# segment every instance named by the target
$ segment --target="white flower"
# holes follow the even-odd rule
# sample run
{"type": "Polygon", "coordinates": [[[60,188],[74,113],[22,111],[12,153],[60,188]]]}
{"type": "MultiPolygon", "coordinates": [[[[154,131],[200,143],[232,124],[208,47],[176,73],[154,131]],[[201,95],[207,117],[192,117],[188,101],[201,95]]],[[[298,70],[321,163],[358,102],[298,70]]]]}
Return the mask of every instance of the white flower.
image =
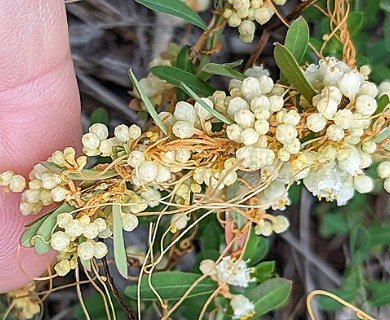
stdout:
{"type": "Polygon", "coordinates": [[[0,186],[2,186],[7,187],[12,179],[14,175],[14,173],[12,171],[8,170],[9,171],[2,172],[0,175],[0,186]]]}
{"type": "Polygon", "coordinates": [[[350,153],[348,157],[343,161],[338,160],[338,166],[350,175],[354,176],[361,173],[360,164],[361,162],[359,153],[355,147],[351,146],[350,148],[349,146],[350,152],[350,153]]]}
{"type": "Polygon", "coordinates": [[[129,156],[127,160],[127,163],[134,168],[140,163],[145,160],[144,154],[140,151],[135,150],[135,151],[130,152],[129,156]]]}
{"type": "Polygon", "coordinates": [[[115,128],[114,133],[115,137],[121,141],[122,142],[127,142],[130,140],[129,129],[127,125],[121,124],[115,128]]]}
{"type": "MultiPolygon", "coordinates": [[[[194,108],[198,116],[201,120],[206,120],[211,118],[212,117],[211,113],[204,108],[200,103],[196,102],[194,106],[194,108]]],[[[201,98],[203,102],[205,102],[209,107],[213,109],[213,103],[210,99],[206,98],[201,98]]]]}
{"type": "Polygon", "coordinates": [[[244,129],[245,128],[249,128],[253,127],[255,119],[255,117],[253,113],[250,110],[246,109],[242,109],[244,110],[240,110],[234,115],[234,119],[237,124],[244,129]]]}
{"type": "Polygon", "coordinates": [[[129,133],[129,137],[134,140],[139,138],[140,137],[142,132],[141,133],[141,128],[138,126],[134,124],[130,126],[128,131],[129,133]]]}
{"type": "Polygon", "coordinates": [[[245,100],[240,97],[233,97],[229,102],[227,109],[227,114],[232,117],[240,110],[247,109],[249,109],[249,105],[248,104],[245,100]]]}
{"type": "Polygon", "coordinates": [[[372,154],[376,151],[376,147],[377,147],[375,142],[371,140],[367,141],[363,141],[362,144],[362,151],[366,153],[367,154],[372,154]]]}
{"type": "Polygon", "coordinates": [[[361,175],[359,176],[355,176],[353,181],[354,187],[356,191],[362,194],[371,192],[373,190],[374,186],[373,180],[369,177],[365,175],[361,175]]]}
{"type": "Polygon", "coordinates": [[[227,127],[227,135],[230,140],[237,142],[241,142],[241,134],[243,130],[240,126],[236,124],[232,124],[227,127]]]}
{"type": "Polygon", "coordinates": [[[281,215],[277,215],[279,216],[275,216],[273,220],[271,222],[273,231],[278,234],[281,233],[285,232],[288,228],[290,224],[287,218],[281,215]]]}
{"type": "Polygon", "coordinates": [[[68,274],[71,269],[70,264],[71,263],[67,260],[63,260],[56,264],[54,268],[56,272],[59,276],[64,276],[68,274]]]}
{"type": "Polygon", "coordinates": [[[377,104],[376,100],[372,97],[367,95],[362,95],[357,98],[355,105],[357,113],[358,112],[364,116],[370,116],[375,112],[377,108],[377,104]]]}
{"type": "Polygon", "coordinates": [[[70,237],[67,233],[60,231],[58,231],[53,234],[51,238],[51,244],[52,248],[58,251],[60,251],[66,248],[67,248],[70,243],[70,237]]]}
{"type": "Polygon", "coordinates": [[[109,133],[106,125],[100,123],[96,123],[91,126],[90,125],[89,132],[92,133],[100,139],[98,140],[106,140],[108,137],[109,133]]]}
{"type": "Polygon", "coordinates": [[[230,302],[232,309],[233,309],[234,315],[233,319],[241,319],[246,316],[254,313],[254,304],[250,302],[250,300],[243,295],[241,294],[237,294],[239,295],[234,295],[230,302]]]}
{"type": "Polygon", "coordinates": [[[17,193],[21,192],[25,189],[26,185],[26,181],[24,177],[20,175],[14,175],[9,182],[9,187],[11,191],[17,193]]]}
{"type": "Polygon", "coordinates": [[[95,225],[98,229],[99,232],[103,232],[107,227],[107,224],[105,220],[101,218],[97,218],[93,221],[93,225],[95,225]]]}
{"type": "Polygon", "coordinates": [[[158,206],[160,202],[159,201],[161,197],[161,195],[159,191],[154,189],[155,188],[147,187],[146,190],[141,192],[141,194],[142,198],[146,200],[148,204],[148,206],[152,208],[158,206]]]}
{"type": "Polygon", "coordinates": [[[66,196],[69,192],[69,191],[62,187],[55,187],[55,188],[51,190],[51,196],[54,202],[60,202],[64,200],[65,200],[66,196]]]}
{"type": "Polygon", "coordinates": [[[309,115],[306,122],[308,129],[314,132],[319,132],[325,128],[327,121],[325,118],[325,117],[318,113],[314,113],[314,114],[309,115]]]}
{"type": "Polygon", "coordinates": [[[390,161],[383,161],[378,165],[377,170],[378,176],[383,179],[386,179],[390,177],[390,161]]]}
{"type": "Polygon", "coordinates": [[[267,96],[263,95],[259,96],[258,96],[251,100],[250,107],[250,109],[254,112],[257,110],[266,110],[266,111],[270,110],[271,105],[270,101],[267,96]]]}
{"type": "Polygon", "coordinates": [[[255,233],[258,235],[262,235],[266,237],[270,236],[271,235],[273,231],[271,222],[268,221],[264,219],[262,219],[256,224],[255,229],[255,233]]]}
{"type": "Polygon", "coordinates": [[[250,43],[253,41],[255,31],[256,27],[254,23],[252,21],[248,20],[243,20],[239,27],[238,26],[238,30],[240,34],[240,38],[243,42],[250,43]]]}
{"type": "Polygon", "coordinates": [[[180,101],[175,105],[175,110],[173,115],[176,119],[176,120],[188,122],[194,124],[196,120],[196,112],[193,106],[190,104],[184,101],[180,101]]]}
{"type": "Polygon", "coordinates": [[[99,241],[94,244],[94,257],[98,259],[100,259],[107,255],[108,251],[107,245],[104,243],[99,241]]]}
{"type": "Polygon", "coordinates": [[[180,163],[186,163],[191,157],[191,152],[188,150],[184,149],[180,149],[175,151],[175,159],[180,163]]]}
{"type": "Polygon", "coordinates": [[[284,144],[290,143],[294,141],[294,140],[297,136],[297,131],[294,126],[289,125],[285,124],[281,124],[277,127],[276,132],[276,139],[280,142],[284,144]]]}
{"type": "Polygon", "coordinates": [[[249,283],[254,280],[249,276],[253,270],[252,268],[247,268],[246,263],[241,260],[235,261],[229,256],[225,256],[216,267],[217,273],[217,277],[220,282],[226,282],[231,285],[243,287],[247,287],[249,283]]]}
{"type": "Polygon", "coordinates": [[[246,128],[248,129],[243,130],[241,134],[241,139],[242,143],[248,146],[257,143],[259,139],[259,135],[255,130],[251,128],[246,128]]]}
{"type": "Polygon", "coordinates": [[[343,94],[344,95],[350,99],[354,100],[355,97],[364,81],[364,77],[359,72],[351,70],[348,71],[344,73],[344,74],[339,81],[338,84],[340,90],[343,94]]]}
{"type": "Polygon", "coordinates": [[[60,228],[65,228],[73,219],[72,215],[70,213],[64,212],[66,213],[62,213],[57,216],[57,223],[60,228]]]}
{"type": "Polygon", "coordinates": [[[80,236],[82,234],[84,226],[81,223],[78,219],[77,219],[70,221],[65,227],[65,231],[69,236],[76,237],[80,236]]]}
{"type": "Polygon", "coordinates": [[[185,228],[187,226],[188,220],[185,214],[181,214],[180,213],[172,215],[171,220],[171,224],[173,224],[177,230],[181,230],[185,228]]]}
{"type": "Polygon", "coordinates": [[[137,216],[133,214],[123,214],[122,217],[122,221],[123,229],[128,232],[130,232],[132,231],[138,226],[139,222],[137,216]]]}
{"type": "Polygon", "coordinates": [[[254,125],[256,131],[261,135],[266,135],[264,134],[268,133],[270,126],[269,127],[269,122],[265,120],[256,120],[255,124],[254,125]]]}
{"type": "Polygon", "coordinates": [[[274,84],[273,80],[269,76],[263,75],[259,77],[260,85],[262,94],[270,93],[272,90],[274,86],[274,84]]]}
{"type": "Polygon", "coordinates": [[[331,125],[327,128],[326,133],[326,135],[333,141],[337,142],[342,140],[343,139],[345,135],[344,130],[340,128],[336,125],[331,125]]]}
{"type": "Polygon", "coordinates": [[[233,27],[238,27],[241,23],[241,18],[235,13],[233,13],[233,15],[232,13],[228,19],[228,24],[229,26],[235,28],[233,27]]]}
{"type": "Polygon", "coordinates": [[[100,140],[98,136],[97,136],[93,133],[90,132],[83,135],[82,140],[83,147],[88,150],[94,150],[98,149],[100,144],[100,140]]]}
{"type": "Polygon", "coordinates": [[[83,242],[80,244],[79,244],[77,249],[78,255],[80,258],[81,259],[87,261],[93,258],[95,253],[95,246],[93,242],[92,242],[86,241],[88,242],[83,242]]]}
{"type": "Polygon", "coordinates": [[[259,80],[253,77],[248,77],[243,80],[241,90],[244,97],[250,100],[255,98],[261,94],[261,88],[259,80]]]}
{"type": "Polygon", "coordinates": [[[172,129],[174,134],[178,137],[182,139],[189,138],[193,136],[195,132],[194,124],[192,122],[188,121],[180,121],[182,120],[178,121],[174,124],[172,129]]]}
{"type": "Polygon", "coordinates": [[[390,178],[386,178],[384,182],[384,188],[387,193],[390,193],[390,178]]]}
{"type": "Polygon", "coordinates": [[[43,173],[41,177],[42,187],[45,189],[50,190],[55,188],[58,184],[62,182],[60,175],[53,173],[43,173]]]}
{"type": "Polygon", "coordinates": [[[96,225],[92,223],[87,225],[83,228],[83,234],[86,238],[91,240],[96,238],[98,236],[99,232],[99,227],[96,225]]]}
{"type": "Polygon", "coordinates": [[[328,98],[323,98],[319,100],[316,107],[317,107],[318,112],[324,116],[325,118],[329,119],[333,118],[337,111],[338,105],[338,104],[335,100],[328,98]]]}
{"type": "Polygon", "coordinates": [[[300,116],[295,110],[289,110],[283,117],[283,123],[294,126],[298,125],[299,122],[301,117],[300,116]]]}
{"type": "Polygon", "coordinates": [[[35,190],[27,189],[23,194],[23,200],[24,200],[29,203],[38,203],[40,200],[40,192],[39,190],[35,190]]]}
{"type": "Polygon", "coordinates": [[[171,172],[169,167],[163,165],[159,165],[158,167],[158,171],[156,179],[156,182],[161,183],[165,182],[171,179],[171,172]]]}
{"type": "Polygon", "coordinates": [[[255,20],[261,25],[265,24],[266,23],[270,20],[274,13],[274,12],[271,7],[267,5],[260,8],[255,11],[255,20]]]}
{"type": "Polygon", "coordinates": [[[341,109],[343,110],[338,110],[334,118],[334,121],[337,126],[342,129],[349,129],[351,125],[353,118],[354,117],[352,111],[351,111],[347,109],[341,109]]]}
{"type": "Polygon", "coordinates": [[[138,178],[145,182],[150,182],[154,181],[157,176],[158,172],[158,168],[156,164],[154,162],[150,161],[144,161],[139,164],[137,174],[138,178]]]}

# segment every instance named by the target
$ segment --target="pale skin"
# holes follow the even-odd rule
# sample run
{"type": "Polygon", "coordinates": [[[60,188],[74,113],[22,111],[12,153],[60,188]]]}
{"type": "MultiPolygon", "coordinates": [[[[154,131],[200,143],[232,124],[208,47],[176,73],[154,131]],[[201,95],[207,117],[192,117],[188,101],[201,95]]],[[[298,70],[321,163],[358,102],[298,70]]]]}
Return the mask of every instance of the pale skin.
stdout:
{"type": "MultiPolygon", "coordinates": [[[[69,43],[64,0],[15,0],[11,1],[0,0],[0,172],[10,170],[27,177],[34,164],[47,159],[53,151],[62,149],[68,146],[79,148],[81,133],[79,95],[69,48],[69,43]]],[[[43,256],[36,256],[33,249],[21,248],[18,254],[19,238],[24,229],[23,227],[38,216],[23,217],[19,211],[20,195],[6,193],[0,190],[0,293],[5,292],[22,287],[43,274],[54,260],[55,251],[43,256]]]]}

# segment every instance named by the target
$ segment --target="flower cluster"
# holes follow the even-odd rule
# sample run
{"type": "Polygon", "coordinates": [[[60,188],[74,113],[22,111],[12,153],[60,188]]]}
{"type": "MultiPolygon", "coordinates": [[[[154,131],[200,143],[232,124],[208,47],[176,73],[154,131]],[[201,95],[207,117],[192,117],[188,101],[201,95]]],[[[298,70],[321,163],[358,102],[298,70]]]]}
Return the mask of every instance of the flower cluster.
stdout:
{"type": "Polygon", "coordinates": [[[9,188],[10,191],[16,193],[21,192],[25,189],[26,185],[26,181],[24,177],[20,175],[16,175],[13,171],[8,170],[0,174],[0,186],[4,188],[9,188]]]}
{"type": "Polygon", "coordinates": [[[40,303],[37,297],[35,292],[36,286],[34,282],[22,288],[12,291],[7,294],[12,304],[15,309],[17,314],[24,319],[31,319],[40,312],[41,308],[40,307],[40,303]]]}
{"type": "MultiPolygon", "coordinates": [[[[261,25],[263,25],[269,21],[275,13],[273,5],[270,1],[256,0],[228,0],[229,6],[226,7],[223,12],[223,17],[226,19],[229,26],[234,28],[238,27],[240,38],[243,42],[250,43],[253,41],[256,26],[254,22],[255,21],[261,25]]],[[[287,0],[271,0],[277,5],[284,5],[287,0]]]]}

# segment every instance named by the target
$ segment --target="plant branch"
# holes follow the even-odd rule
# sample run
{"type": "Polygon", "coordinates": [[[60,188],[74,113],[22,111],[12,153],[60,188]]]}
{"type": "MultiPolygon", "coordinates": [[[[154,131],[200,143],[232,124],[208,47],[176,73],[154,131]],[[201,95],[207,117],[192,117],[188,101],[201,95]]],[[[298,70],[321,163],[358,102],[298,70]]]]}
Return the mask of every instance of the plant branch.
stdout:
{"type": "Polygon", "coordinates": [[[103,268],[108,280],[108,282],[113,293],[113,294],[123,309],[128,315],[130,319],[135,320],[137,319],[134,313],[134,311],[129,308],[123,299],[115,285],[109,269],[106,257],[103,257],[102,260],[103,268]]]}

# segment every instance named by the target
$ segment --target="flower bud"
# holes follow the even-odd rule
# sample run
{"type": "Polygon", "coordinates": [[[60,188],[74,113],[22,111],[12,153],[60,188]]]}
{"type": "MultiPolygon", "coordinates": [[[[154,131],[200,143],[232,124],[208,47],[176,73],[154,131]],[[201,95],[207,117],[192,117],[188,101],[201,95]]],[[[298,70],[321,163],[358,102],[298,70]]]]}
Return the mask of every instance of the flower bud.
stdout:
{"type": "Polygon", "coordinates": [[[384,182],[384,188],[387,193],[390,193],[390,178],[386,178],[384,182]]]}
{"type": "Polygon", "coordinates": [[[70,213],[64,212],[66,213],[62,213],[57,216],[57,223],[60,228],[65,228],[73,219],[72,215],[70,213]]]}
{"type": "Polygon", "coordinates": [[[266,23],[270,20],[274,13],[274,11],[268,6],[263,6],[255,11],[255,19],[260,25],[264,25],[266,23]]]}
{"type": "Polygon", "coordinates": [[[108,137],[108,130],[107,126],[101,123],[96,123],[89,127],[89,132],[94,134],[94,135],[98,137],[99,140],[106,140],[108,137]]]}
{"type": "Polygon", "coordinates": [[[199,267],[200,270],[205,276],[206,274],[210,276],[216,274],[216,269],[215,261],[214,261],[210,259],[204,259],[206,260],[202,260],[199,267]]]}
{"type": "Polygon", "coordinates": [[[271,222],[270,222],[263,219],[256,224],[255,229],[255,233],[259,235],[262,235],[267,237],[271,235],[273,231],[271,222]]]}
{"type": "Polygon", "coordinates": [[[377,147],[375,142],[371,140],[367,141],[362,142],[362,148],[363,152],[367,153],[368,154],[372,154],[376,151],[376,147],[377,147]]]}
{"type": "Polygon", "coordinates": [[[336,142],[341,141],[344,137],[345,135],[344,130],[335,125],[330,125],[327,129],[326,134],[331,140],[336,142]]]}
{"type": "Polygon", "coordinates": [[[73,237],[77,237],[81,235],[83,231],[83,226],[80,222],[80,221],[76,219],[69,222],[65,227],[65,231],[69,236],[73,237]]]}
{"type": "Polygon", "coordinates": [[[270,111],[273,112],[277,112],[281,110],[283,108],[284,104],[284,100],[282,96],[274,95],[270,97],[269,96],[270,106],[270,111]]]}
{"type": "Polygon", "coordinates": [[[60,202],[64,200],[65,200],[66,196],[69,192],[69,191],[62,187],[57,187],[51,190],[51,196],[54,202],[60,202]]]}
{"type": "Polygon", "coordinates": [[[9,171],[2,172],[0,175],[0,186],[2,186],[7,187],[12,179],[14,175],[14,173],[13,172],[8,170],[9,171]]]}
{"type": "Polygon", "coordinates": [[[70,271],[71,270],[70,263],[68,260],[63,260],[56,264],[54,268],[58,276],[66,276],[70,271]]]}
{"type": "Polygon", "coordinates": [[[9,187],[12,192],[21,192],[25,189],[26,185],[26,181],[24,177],[20,175],[14,175],[10,181],[9,183],[9,187]]]}
{"type": "Polygon", "coordinates": [[[94,257],[98,259],[100,259],[106,256],[108,252],[108,248],[106,244],[102,242],[98,241],[100,242],[96,242],[95,245],[94,249],[95,249],[94,257]]]}
{"type": "Polygon", "coordinates": [[[135,150],[135,151],[130,152],[127,162],[130,166],[134,168],[139,165],[139,164],[145,160],[144,154],[140,151],[135,150]]]}
{"type": "Polygon", "coordinates": [[[125,125],[124,124],[117,126],[114,130],[114,134],[116,138],[120,140],[122,142],[128,142],[130,139],[129,128],[125,125]]]}
{"type": "Polygon", "coordinates": [[[60,251],[66,248],[67,248],[70,243],[70,237],[67,233],[60,231],[58,231],[53,234],[51,238],[51,244],[52,248],[58,251],[60,251]]]}
{"type": "Polygon", "coordinates": [[[133,214],[123,214],[122,217],[122,225],[124,230],[128,232],[130,232],[132,231],[138,226],[139,222],[137,216],[133,214]]]}
{"type": "Polygon", "coordinates": [[[355,105],[357,113],[358,112],[364,116],[371,116],[375,112],[377,108],[377,104],[376,100],[372,97],[367,95],[362,95],[357,98],[355,105]]]}
{"type": "Polygon", "coordinates": [[[378,165],[377,170],[378,176],[383,179],[386,179],[390,177],[390,161],[383,161],[378,165]]]}
{"type": "Polygon", "coordinates": [[[184,229],[187,225],[188,221],[186,216],[187,215],[178,213],[179,214],[176,214],[172,215],[171,220],[171,224],[173,224],[176,229],[176,230],[180,230],[184,229]]]}
{"type": "Polygon", "coordinates": [[[239,295],[234,295],[230,302],[230,304],[233,310],[235,320],[236,319],[248,319],[252,317],[247,315],[251,315],[254,311],[254,304],[250,302],[250,300],[243,295],[241,294],[237,294],[239,295]]]}
{"type": "Polygon", "coordinates": [[[188,122],[194,124],[196,120],[196,112],[193,106],[190,104],[184,101],[180,101],[175,105],[175,110],[173,116],[179,121],[183,121],[188,122]]]}
{"type": "Polygon", "coordinates": [[[195,131],[194,125],[192,122],[186,121],[180,121],[182,120],[178,121],[174,124],[172,129],[174,134],[178,137],[182,139],[190,138],[194,135],[195,131]]]}
{"type": "Polygon", "coordinates": [[[157,176],[158,172],[158,168],[156,164],[154,162],[150,161],[144,161],[139,164],[138,169],[137,175],[139,179],[146,183],[154,181],[157,176]]]}
{"type": "Polygon", "coordinates": [[[91,133],[87,133],[83,135],[82,140],[83,147],[88,150],[94,150],[98,149],[100,144],[100,140],[95,134],[91,133]]]}
{"type": "Polygon", "coordinates": [[[227,128],[227,135],[230,140],[237,142],[241,142],[241,134],[243,130],[242,129],[239,125],[235,124],[231,125],[230,124],[227,128]]]}
{"type": "Polygon", "coordinates": [[[139,138],[140,137],[142,132],[140,127],[134,124],[130,126],[129,131],[129,137],[134,140],[139,138]]]}
{"type": "Polygon", "coordinates": [[[259,135],[255,130],[251,128],[246,128],[248,129],[243,130],[241,134],[241,139],[242,143],[248,146],[257,143],[259,139],[259,135]]]}
{"type": "Polygon", "coordinates": [[[285,216],[279,215],[274,217],[274,220],[272,220],[272,228],[274,232],[278,234],[283,232],[286,231],[289,226],[290,225],[288,220],[285,216]]]}
{"type": "Polygon", "coordinates": [[[95,253],[95,246],[93,242],[86,241],[88,242],[84,242],[80,243],[77,249],[78,257],[79,255],[80,259],[87,261],[93,258],[95,253]]]}
{"type": "Polygon", "coordinates": [[[354,187],[356,191],[362,194],[371,192],[373,190],[374,186],[373,180],[369,177],[365,175],[360,175],[362,176],[355,176],[353,181],[354,187]]]}

